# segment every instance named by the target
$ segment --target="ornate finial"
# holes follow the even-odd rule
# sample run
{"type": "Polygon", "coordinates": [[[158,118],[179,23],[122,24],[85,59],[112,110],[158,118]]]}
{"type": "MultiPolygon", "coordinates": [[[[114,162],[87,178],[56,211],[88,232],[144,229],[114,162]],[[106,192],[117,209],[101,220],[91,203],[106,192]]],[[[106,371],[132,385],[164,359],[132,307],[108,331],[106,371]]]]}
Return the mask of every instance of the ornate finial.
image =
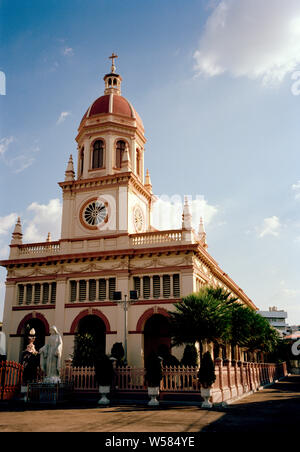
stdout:
{"type": "Polygon", "coordinates": [[[65,181],[73,181],[75,178],[75,174],[74,170],[73,161],[72,155],[71,154],[68,163],[67,168],[65,172],[65,181]]]}
{"type": "Polygon", "coordinates": [[[47,237],[46,242],[49,242],[47,243],[51,242],[52,238],[51,240],[51,234],[49,231],[47,237]]]}
{"type": "Polygon", "coordinates": [[[17,219],[17,220],[12,236],[11,244],[22,244],[22,238],[23,236],[22,231],[21,220],[19,216],[17,219]]]}
{"type": "Polygon", "coordinates": [[[111,56],[108,58],[112,60],[111,73],[115,73],[116,68],[115,65],[115,61],[114,63],[115,58],[118,58],[118,55],[114,54],[114,51],[111,56]]]}
{"type": "Polygon", "coordinates": [[[152,191],[152,185],[149,171],[147,168],[146,172],[145,185],[149,190],[150,191],[152,191]]]}
{"type": "Polygon", "coordinates": [[[198,235],[200,243],[206,248],[207,248],[206,238],[206,234],[204,224],[203,217],[200,217],[199,229],[198,230],[198,235]]]}

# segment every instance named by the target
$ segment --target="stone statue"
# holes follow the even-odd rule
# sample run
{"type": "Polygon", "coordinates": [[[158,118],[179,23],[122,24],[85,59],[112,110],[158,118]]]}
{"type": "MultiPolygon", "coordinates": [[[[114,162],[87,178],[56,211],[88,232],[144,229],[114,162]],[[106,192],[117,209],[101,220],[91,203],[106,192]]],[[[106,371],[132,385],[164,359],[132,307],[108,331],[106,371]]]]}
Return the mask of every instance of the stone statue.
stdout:
{"type": "Polygon", "coordinates": [[[62,338],[55,326],[52,326],[50,330],[51,334],[47,344],[42,347],[39,351],[40,355],[41,367],[45,374],[44,383],[60,383],[59,371],[60,373],[62,350],[62,338]]]}

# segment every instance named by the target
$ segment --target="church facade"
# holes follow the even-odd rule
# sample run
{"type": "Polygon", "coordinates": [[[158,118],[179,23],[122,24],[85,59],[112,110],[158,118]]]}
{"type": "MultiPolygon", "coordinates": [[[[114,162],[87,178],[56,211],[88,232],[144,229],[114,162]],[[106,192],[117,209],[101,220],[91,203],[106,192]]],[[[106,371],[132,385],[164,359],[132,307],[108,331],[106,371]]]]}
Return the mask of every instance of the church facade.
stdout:
{"type": "Polygon", "coordinates": [[[71,155],[66,169],[64,181],[60,183],[63,201],[61,236],[59,240],[51,241],[50,234],[44,243],[23,244],[21,219],[17,221],[11,240],[9,258],[0,264],[7,268],[6,290],[3,325],[8,347],[8,359],[18,361],[22,352],[27,328],[36,328],[36,349],[46,343],[51,326],[55,325],[63,338],[63,358],[68,359],[73,354],[75,334],[93,329],[107,354],[116,341],[125,344],[129,365],[143,366],[146,355],[161,344],[170,345],[168,329],[168,313],[181,298],[208,284],[224,287],[237,296],[240,302],[254,309],[255,305],[243,291],[219,266],[207,251],[206,236],[202,221],[197,232],[192,229],[192,218],[188,201],[184,203],[181,229],[171,230],[156,230],[151,224],[154,197],[149,172],[144,169],[145,138],[143,122],[131,103],[121,95],[122,77],[116,73],[114,61],[116,56],[112,55],[111,71],[104,76],[105,93],[91,104],[81,120],[76,138],[78,149],[76,169],[71,155]]]}

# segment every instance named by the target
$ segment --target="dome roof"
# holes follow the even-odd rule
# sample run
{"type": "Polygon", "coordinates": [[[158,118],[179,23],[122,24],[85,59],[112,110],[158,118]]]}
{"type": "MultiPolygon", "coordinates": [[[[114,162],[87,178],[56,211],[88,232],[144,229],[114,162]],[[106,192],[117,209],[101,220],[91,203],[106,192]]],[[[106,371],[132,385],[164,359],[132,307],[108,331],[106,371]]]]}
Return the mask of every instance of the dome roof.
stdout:
{"type": "Polygon", "coordinates": [[[100,97],[93,102],[83,117],[81,122],[83,122],[86,118],[90,118],[97,115],[104,114],[114,114],[137,120],[136,121],[143,129],[143,124],[141,119],[129,101],[120,95],[112,94],[106,94],[100,97]]]}

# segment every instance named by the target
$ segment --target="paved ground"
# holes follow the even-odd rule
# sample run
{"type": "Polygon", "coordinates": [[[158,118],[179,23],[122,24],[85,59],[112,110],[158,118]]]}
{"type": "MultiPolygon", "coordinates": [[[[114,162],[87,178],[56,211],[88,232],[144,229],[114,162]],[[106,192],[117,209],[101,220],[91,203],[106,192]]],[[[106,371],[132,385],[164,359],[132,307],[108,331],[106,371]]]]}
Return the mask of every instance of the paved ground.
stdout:
{"type": "Polygon", "coordinates": [[[54,409],[24,409],[20,407],[14,407],[3,406],[0,412],[0,432],[117,432],[258,432],[273,432],[277,430],[279,434],[283,432],[298,432],[300,420],[300,376],[290,376],[284,380],[264,390],[247,397],[225,408],[215,408],[211,410],[203,410],[195,406],[174,406],[163,404],[157,409],[153,409],[140,405],[124,405],[100,408],[94,406],[82,407],[66,407],[54,409]]]}

